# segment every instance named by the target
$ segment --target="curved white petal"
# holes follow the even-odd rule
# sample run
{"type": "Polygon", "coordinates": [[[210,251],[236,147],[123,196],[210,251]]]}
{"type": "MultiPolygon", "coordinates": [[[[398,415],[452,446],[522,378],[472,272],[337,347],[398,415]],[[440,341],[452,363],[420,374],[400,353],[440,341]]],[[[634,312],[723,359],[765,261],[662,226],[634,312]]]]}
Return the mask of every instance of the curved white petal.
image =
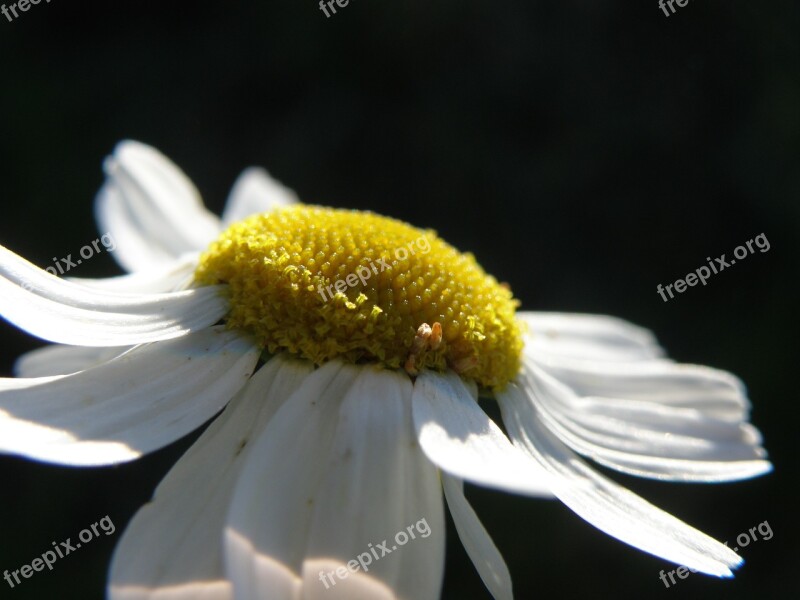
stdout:
{"type": "Polygon", "coordinates": [[[96,199],[96,217],[101,231],[108,232],[114,237],[117,247],[112,255],[125,268],[132,271],[160,266],[166,260],[178,258],[182,253],[203,250],[220,232],[220,220],[205,209],[196,188],[178,167],[154,148],[135,141],[123,141],[117,145],[112,156],[107,158],[104,166],[107,178],[96,199]]]}
{"type": "Polygon", "coordinates": [[[525,454],[513,446],[497,425],[486,415],[459,376],[451,371],[442,374],[431,371],[422,371],[415,382],[413,397],[413,412],[414,422],[421,448],[432,462],[444,471],[477,484],[529,495],[550,497],[547,473],[525,454]]]}
{"type": "Polygon", "coordinates": [[[743,383],[730,373],[707,367],[661,360],[626,362],[606,362],[559,357],[552,355],[527,356],[539,367],[570,388],[579,396],[591,396],[641,401],[676,407],[695,408],[710,416],[739,421],[747,417],[750,406],[743,383]]]}
{"type": "Polygon", "coordinates": [[[98,192],[95,201],[95,218],[101,231],[113,236],[116,246],[112,256],[122,268],[129,272],[146,271],[158,268],[163,265],[172,263],[178,257],[178,251],[164,247],[161,243],[156,242],[155,237],[147,228],[137,221],[134,211],[117,185],[107,181],[98,192]]]}
{"type": "Polygon", "coordinates": [[[624,360],[628,361],[658,358],[663,355],[663,351],[650,331],[614,317],[599,315],[538,312],[519,312],[518,316],[528,325],[528,331],[525,339],[526,351],[530,353],[544,353],[577,358],[594,359],[600,361],[624,360]]]}
{"type": "Polygon", "coordinates": [[[115,551],[110,573],[110,600],[192,600],[200,598],[227,600],[233,598],[233,588],[225,575],[222,556],[222,539],[228,507],[245,459],[255,440],[281,405],[302,383],[312,370],[312,363],[277,355],[257,372],[172,469],[157,488],[152,502],[141,509],[128,526],[115,551]]]}
{"type": "Polygon", "coordinates": [[[450,512],[461,541],[466,551],[476,568],[482,580],[495,600],[513,600],[513,594],[511,577],[507,566],[502,556],[464,495],[463,490],[463,484],[461,480],[442,473],[441,475],[442,485],[450,512]]]}
{"type": "Polygon", "coordinates": [[[104,364],[72,375],[31,379],[0,379],[0,451],[49,462],[71,465],[103,465],[128,461],[169,444],[198,427],[221,409],[246,382],[258,360],[259,350],[251,341],[237,332],[215,327],[171,341],[139,346],[104,364]]]}
{"type": "Polygon", "coordinates": [[[193,330],[207,327],[218,321],[228,310],[228,302],[221,293],[223,286],[211,286],[184,291],[160,294],[122,294],[87,288],[52,276],[0,245],[0,315],[31,334],[53,342],[84,346],[108,346],[131,345],[179,337],[193,330]]]}
{"type": "Polygon", "coordinates": [[[271,177],[267,171],[261,168],[253,167],[244,170],[235,183],[230,194],[222,216],[223,225],[227,226],[253,214],[262,213],[300,202],[297,196],[293,191],[271,177]]]}
{"type": "Polygon", "coordinates": [[[767,454],[760,446],[761,435],[749,424],[736,420],[726,420],[703,414],[701,410],[626,399],[588,397],[580,398],[569,389],[530,361],[526,366],[527,377],[520,379],[530,398],[538,400],[541,418],[556,435],[574,450],[600,463],[625,473],[664,480],[717,482],[742,479],[762,474],[772,469],[770,463],[762,458],[767,454]]]}
{"type": "Polygon", "coordinates": [[[252,450],[233,497],[226,540],[226,561],[237,598],[400,598],[424,600],[438,598],[443,571],[444,549],[444,525],[441,489],[435,472],[414,443],[410,409],[411,386],[405,374],[333,363],[321,367],[280,409],[252,450]],[[353,569],[361,557],[366,568],[353,569]],[[399,531],[409,539],[395,537],[399,531]]]}
{"type": "Polygon", "coordinates": [[[32,378],[71,374],[106,362],[130,349],[130,346],[108,347],[86,347],[55,344],[32,350],[20,356],[14,364],[14,376],[22,378],[32,378]]]}
{"type": "Polygon", "coordinates": [[[68,277],[67,280],[79,285],[109,292],[124,293],[160,293],[174,291],[188,288],[192,281],[194,272],[198,263],[198,253],[190,253],[168,263],[161,267],[114,277],[97,279],[68,277]]]}
{"type": "Polygon", "coordinates": [[[592,470],[560,441],[543,423],[540,413],[533,401],[515,384],[510,384],[504,391],[497,394],[504,421],[515,444],[524,449],[552,475],[551,483],[554,494],[578,515],[599,529],[624,542],[651,554],[708,574],[723,577],[732,576],[731,568],[741,565],[742,559],[729,548],[645,501],[641,498],[592,470]]]}

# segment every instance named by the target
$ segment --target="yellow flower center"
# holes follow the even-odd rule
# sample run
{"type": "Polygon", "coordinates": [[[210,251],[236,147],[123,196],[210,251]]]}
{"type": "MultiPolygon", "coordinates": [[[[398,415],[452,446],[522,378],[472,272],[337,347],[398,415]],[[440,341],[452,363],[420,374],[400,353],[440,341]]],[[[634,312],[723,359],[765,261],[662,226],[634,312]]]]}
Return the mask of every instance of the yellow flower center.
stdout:
{"type": "Polygon", "coordinates": [[[366,212],[301,205],[252,216],[226,229],[201,257],[194,279],[201,284],[229,284],[231,305],[227,325],[251,332],[271,354],[283,349],[320,364],[337,356],[354,361],[377,361],[390,368],[453,369],[485,387],[501,388],[519,372],[522,343],[521,325],[514,315],[517,303],[509,289],[484,272],[471,254],[459,252],[430,230],[417,229],[403,222],[366,212]]]}

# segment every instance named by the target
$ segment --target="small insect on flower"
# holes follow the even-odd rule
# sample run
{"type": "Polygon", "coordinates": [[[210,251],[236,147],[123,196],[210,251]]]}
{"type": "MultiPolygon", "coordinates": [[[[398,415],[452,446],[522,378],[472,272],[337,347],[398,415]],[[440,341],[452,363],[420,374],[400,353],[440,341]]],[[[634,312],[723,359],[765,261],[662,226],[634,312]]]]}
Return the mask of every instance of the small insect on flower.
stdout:
{"type": "Polygon", "coordinates": [[[558,498],[586,521],[631,546],[703,573],[727,578],[742,561],[732,550],[636,496],[588,466],[580,455],[616,471],[665,481],[718,482],[745,479],[771,470],[757,430],[748,423],[749,405],[743,385],[735,376],[711,368],[670,362],[647,330],[607,316],[521,312],[509,286],[486,274],[471,254],[460,252],[430,231],[372,213],[304,205],[260,168],[245,171],[235,185],[221,220],[204,209],[197,190],[178,168],[153,148],[126,140],[105,163],[107,178],[95,203],[100,229],[115,236],[115,257],[130,274],[99,280],[57,278],[0,246],[0,312],[10,323],[53,344],[21,356],[15,367],[17,378],[0,380],[0,451],[42,461],[84,467],[129,462],[181,438],[223,410],[162,481],[153,498],[132,520],[116,550],[110,572],[110,599],[400,598],[418,600],[439,598],[444,570],[445,500],[466,550],[493,598],[513,598],[509,569],[463,494],[463,481],[535,497],[558,498]],[[479,407],[479,395],[499,403],[507,434],[479,407]],[[428,533],[390,548],[391,541],[414,533],[410,524],[423,522],[428,533]]]}

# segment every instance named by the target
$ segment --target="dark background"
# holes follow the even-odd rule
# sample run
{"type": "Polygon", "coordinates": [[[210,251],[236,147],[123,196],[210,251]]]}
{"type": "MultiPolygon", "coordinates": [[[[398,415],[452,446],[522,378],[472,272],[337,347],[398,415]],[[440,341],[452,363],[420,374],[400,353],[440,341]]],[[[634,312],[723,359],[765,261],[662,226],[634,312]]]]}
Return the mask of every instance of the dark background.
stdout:
{"type": "MultiPolygon", "coordinates": [[[[469,496],[510,566],[517,598],[656,597],[717,598],[789,598],[797,592],[798,370],[798,238],[800,187],[800,11],[796,2],[694,1],[667,18],[655,2],[440,1],[436,3],[356,0],[327,19],[314,0],[212,3],[41,2],[10,23],[0,16],[0,242],[43,267],[98,237],[92,217],[92,199],[102,180],[101,159],[126,136],[157,146],[185,170],[203,193],[207,206],[219,213],[233,179],[248,165],[263,165],[309,202],[369,209],[435,229],[458,248],[473,251],[486,269],[511,284],[525,309],[615,314],[654,330],[673,358],[731,370],[747,383],[754,406],[753,421],[762,431],[776,471],[762,479],[719,486],[664,484],[614,474],[616,480],[722,541],[768,520],[775,537],[741,549],[747,563],[732,582],[695,575],[666,590],[657,575],[675,567],[618,543],[584,523],[561,504],[470,487],[469,496]],[[656,293],[656,284],[667,284],[763,232],[772,245],[665,304],[656,293]]],[[[123,528],[194,435],[132,465],[91,470],[66,469],[0,456],[0,570],[17,568],[108,513],[118,529],[12,589],[0,580],[1,598],[102,598],[109,557],[123,528]]],[[[450,526],[444,599],[489,598],[450,526]]],[[[41,343],[0,321],[0,374],[9,375],[15,356],[41,343]]],[[[121,272],[106,253],[79,267],[79,276],[107,276],[121,272]]]]}

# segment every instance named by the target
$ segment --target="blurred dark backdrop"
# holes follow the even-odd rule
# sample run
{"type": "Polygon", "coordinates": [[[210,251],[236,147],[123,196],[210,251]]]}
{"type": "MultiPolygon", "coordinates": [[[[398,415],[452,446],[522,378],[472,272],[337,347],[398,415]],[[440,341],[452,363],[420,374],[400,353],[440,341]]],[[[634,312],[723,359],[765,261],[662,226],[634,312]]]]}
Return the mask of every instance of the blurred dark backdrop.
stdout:
{"type": "MultiPolygon", "coordinates": [[[[511,284],[526,309],[616,314],[654,330],[673,358],[732,370],[746,381],[754,404],[753,421],[762,430],[776,468],[772,475],[754,481],[716,486],[663,484],[615,475],[616,480],[723,541],[767,520],[775,536],[740,551],[747,563],[732,582],[696,575],[666,590],[657,575],[672,565],[631,549],[591,528],[558,502],[538,501],[470,487],[470,498],[509,564],[518,598],[655,597],[718,598],[787,598],[796,595],[798,451],[797,318],[800,208],[800,8],[796,2],[693,1],[667,18],[655,2],[440,1],[435,3],[354,0],[327,19],[314,0],[215,3],[55,2],[33,6],[11,23],[0,16],[0,242],[42,266],[96,238],[92,198],[102,180],[101,161],[119,139],[130,137],[155,145],[178,163],[197,184],[212,210],[220,211],[233,178],[247,165],[263,165],[309,202],[373,210],[434,229],[460,249],[473,251],[487,270],[511,284]],[[656,290],[763,232],[772,246],[664,304],[656,290]]],[[[132,465],[93,470],[67,469],[0,457],[0,569],[15,569],[108,513],[118,533],[93,543],[11,590],[0,580],[0,598],[101,598],[110,556],[121,530],[192,440],[194,435],[132,465]]],[[[450,527],[445,599],[489,598],[450,527]]],[[[41,343],[0,321],[0,374],[9,375],[15,356],[41,343]]],[[[107,276],[120,272],[106,253],[81,266],[79,276],[107,276]]]]}

